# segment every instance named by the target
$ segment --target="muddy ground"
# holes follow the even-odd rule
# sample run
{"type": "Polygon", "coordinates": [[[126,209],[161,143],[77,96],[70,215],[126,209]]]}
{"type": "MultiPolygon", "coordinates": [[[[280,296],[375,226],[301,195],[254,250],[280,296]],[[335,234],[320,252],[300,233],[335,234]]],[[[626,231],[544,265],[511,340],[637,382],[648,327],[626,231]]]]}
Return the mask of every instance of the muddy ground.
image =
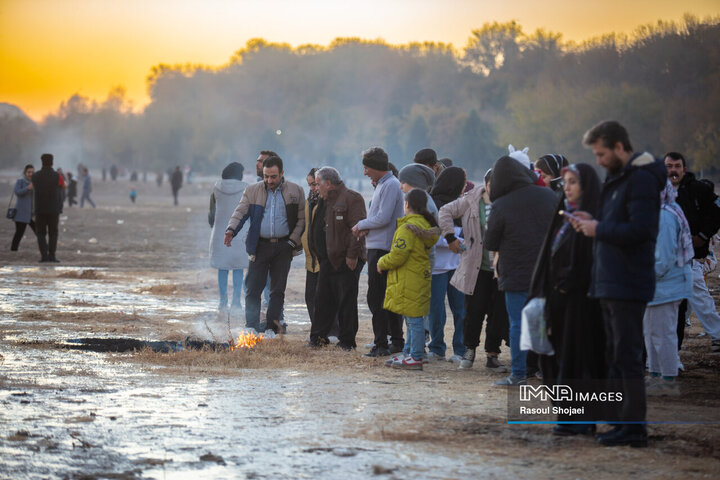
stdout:
{"type": "MultiPolygon", "coordinates": [[[[96,178],[93,196],[98,208],[67,208],[63,212],[57,265],[40,264],[35,239],[26,235],[18,252],[8,251],[14,225],[5,219],[1,230],[0,281],[0,478],[412,478],[650,478],[717,478],[720,474],[720,424],[650,424],[650,449],[601,448],[589,437],[567,439],[550,436],[548,425],[507,425],[507,391],[490,386],[500,376],[485,370],[481,361],[471,371],[460,371],[449,363],[433,363],[421,372],[398,372],[361,356],[372,337],[370,317],[364,299],[367,276],[361,277],[359,351],[309,350],[303,346],[310,328],[304,303],[303,257],[294,260],[286,300],[287,336],[262,342],[255,350],[99,353],[61,348],[64,341],[80,337],[181,341],[190,336],[224,342],[241,331],[242,315],[218,318],[215,271],[207,267],[209,228],[206,215],[211,183],[201,181],[182,187],[179,207],[173,207],[168,185],[137,184],[139,196],[134,206],[127,197],[131,185],[125,180],[104,184],[96,178]]],[[[649,418],[717,420],[720,403],[720,354],[711,354],[709,340],[694,317],[681,356],[684,366],[681,397],[649,398],[649,418]]],[[[0,198],[9,197],[11,177],[0,178],[0,198]]],[[[719,287],[716,273],[709,282],[716,294],[719,287]]],[[[505,347],[500,359],[509,365],[509,352],[505,347]]]]}

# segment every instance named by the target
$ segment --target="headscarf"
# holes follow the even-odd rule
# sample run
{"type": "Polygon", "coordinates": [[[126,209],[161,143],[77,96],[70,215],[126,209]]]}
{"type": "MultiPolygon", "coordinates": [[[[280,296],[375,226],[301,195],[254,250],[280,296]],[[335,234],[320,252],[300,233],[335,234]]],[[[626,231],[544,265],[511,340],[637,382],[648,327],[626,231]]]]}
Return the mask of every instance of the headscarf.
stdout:
{"type": "Polygon", "coordinates": [[[232,162],[223,169],[222,174],[222,179],[229,179],[242,180],[243,178],[244,168],[241,163],[236,162],[232,162]]]}
{"type": "Polygon", "coordinates": [[[677,265],[682,267],[692,260],[694,253],[694,248],[692,244],[692,238],[690,229],[686,218],[680,206],[675,201],[677,197],[677,193],[668,179],[663,190],[660,195],[661,203],[661,208],[668,211],[676,216],[680,227],[678,234],[677,265]]]}
{"type": "Polygon", "coordinates": [[[460,197],[466,185],[466,178],[464,170],[461,168],[452,166],[444,169],[438,177],[430,193],[438,209],[460,197]]]}
{"type": "Polygon", "coordinates": [[[557,154],[547,154],[539,158],[535,165],[536,168],[541,170],[547,174],[549,173],[552,178],[549,186],[552,190],[557,191],[560,189],[563,169],[568,166],[569,162],[563,155],[557,154]]]}
{"type": "MultiPolygon", "coordinates": [[[[578,177],[580,185],[582,191],[581,196],[577,204],[572,204],[565,199],[565,211],[572,212],[579,210],[587,212],[594,217],[598,209],[601,185],[599,178],[593,167],[587,164],[580,163],[569,165],[561,169],[560,176],[563,176],[566,172],[570,172],[578,177]]],[[[556,234],[551,246],[551,252],[554,254],[559,248],[564,238],[572,228],[567,218],[564,218],[563,223],[556,234]]]]}

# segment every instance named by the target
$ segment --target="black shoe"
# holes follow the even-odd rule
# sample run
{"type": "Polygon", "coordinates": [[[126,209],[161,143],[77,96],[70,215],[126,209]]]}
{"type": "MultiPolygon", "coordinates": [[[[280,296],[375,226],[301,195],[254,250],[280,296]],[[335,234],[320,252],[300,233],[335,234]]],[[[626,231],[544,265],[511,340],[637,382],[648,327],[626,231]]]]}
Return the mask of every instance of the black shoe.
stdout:
{"type": "Polygon", "coordinates": [[[60,263],[60,259],[59,261],[55,256],[50,256],[47,261],[49,262],[56,263],[60,263]]]}
{"type": "Polygon", "coordinates": [[[627,426],[626,426],[619,430],[617,434],[612,436],[606,437],[602,439],[598,439],[598,443],[599,443],[605,446],[623,446],[628,445],[634,448],[648,448],[648,441],[647,432],[643,430],[632,430],[627,426]]]}
{"type": "Polygon", "coordinates": [[[594,424],[561,424],[555,426],[552,431],[552,434],[558,436],[592,435],[596,432],[596,428],[594,424]]]}
{"type": "Polygon", "coordinates": [[[50,261],[48,257],[42,257],[39,261],[39,263],[45,263],[50,261]]]}
{"type": "Polygon", "coordinates": [[[402,352],[404,346],[399,346],[393,343],[391,343],[388,348],[389,354],[393,354],[402,352]]]}
{"type": "Polygon", "coordinates": [[[605,440],[605,439],[613,437],[619,434],[622,429],[622,425],[615,425],[612,429],[606,432],[597,434],[595,439],[599,442],[605,440]]]}
{"type": "Polygon", "coordinates": [[[350,345],[340,342],[335,345],[335,348],[340,349],[344,351],[349,352],[355,350],[355,347],[350,345]]]}
{"type": "Polygon", "coordinates": [[[307,346],[311,348],[321,348],[326,346],[329,344],[329,340],[327,338],[317,337],[311,337],[311,338],[308,343],[307,346]]]}
{"type": "Polygon", "coordinates": [[[372,358],[389,356],[390,352],[388,348],[386,347],[380,347],[376,346],[371,349],[371,351],[362,356],[372,358]]]}

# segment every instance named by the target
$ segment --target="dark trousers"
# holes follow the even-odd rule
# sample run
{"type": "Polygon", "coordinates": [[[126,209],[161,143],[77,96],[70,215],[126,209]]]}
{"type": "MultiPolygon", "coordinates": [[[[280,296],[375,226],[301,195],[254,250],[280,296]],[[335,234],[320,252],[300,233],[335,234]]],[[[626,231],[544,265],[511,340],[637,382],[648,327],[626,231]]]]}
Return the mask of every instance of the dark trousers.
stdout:
{"type": "Polygon", "coordinates": [[[288,274],[293,256],[293,250],[286,240],[280,240],[274,243],[260,238],[256,249],[254,261],[250,262],[246,279],[246,327],[258,329],[260,320],[261,295],[266,284],[269,273],[270,278],[270,296],[266,316],[267,328],[275,331],[276,333],[280,331],[280,320],[283,307],[288,274]]]}
{"type": "Polygon", "coordinates": [[[174,205],[177,206],[178,204],[178,194],[179,190],[177,189],[172,189],[172,192],[174,201],[174,205]]]}
{"type": "Polygon", "coordinates": [[[319,273],[320,272],[316,272],[306,271],[305,299],[308,312],[311,323],[311,325],[314,321],[315,317],[315,296],[319,273]]]}
{"type": "Polygon", "coordinates": [[[36,233],[38,241],[38,244],[42,259],[48,259],[55,258],[58,236],[58,232],[59,214],[36,214],[36,233]],[[48,237],[46,240],[46,234],[48,237]]]}
{"type": "Polygon", "coordinates": [[[380,274],[377,271],[377,263],[380,257],[390,252],[385,250],[375,249],[368,249],[368,283],[367,300],[368,306],[372,314],[372,322],[373,326],[374,340],[376,347],[388,348],[387,337],[388,333],[391,337],[391,342],[402,349],[404,342],[402,328],[402,316],[389,311],[383,308],[387,283],[387,271],[380,274]]]}
{"type": "Polygon", "coordinates": [[[686,318],[688,306],[688,302],[687,299],[683,299],[679,305],[678,316],[677,332],[678,340],[678,350],[681,349],[684,338],[686,323],[686,318]]]}
{"type": "MultiPolygon", "coordinates": [[[[315,296],[318,280],[319,272],[312,273],[314,272],[307,271],[306,276],[305,299],[311,324],[314,320],[315,310],[315,296]]],[[[328,336],[339,336],[339,322],[337,316],[336,316],[330,329],[328,336]]]]}
{"type": "Polygon", "coordinates": [[[497,288],[497,280],[493,278],[493,273],[488,271],[480,270],[477,279],[475,287],[472,295],[466,295],[465,302],[466,316],[464,320],[464,343],[467,348],[474,349],[478,347],[483,323],[486,318],[486,337],[484,345],[486,353],[500,353],[500,346],[503,338],[508,339],[508,321],[505,307],[504,296],[497,288]]]}
{"type": "MultiPolygon", "coordinates": [[[[623,300],[600,300],[606,335],[606,359],[608,370],[608,392],[622,392],[622,402],[610,410],[608,419],[626,422],[644,422],[646,418],[646,398],[644,378],[643,347],[644,346],[643,319],[646,303],[641,301],[623,300]]],[[[631,425],[632,430],[645,431],[645,425],[631,425]]]]}
{"type": "Polygon", "coordinates": [[[349,347],[356,347],[355,339],[358,329],[358,313],[357,302],[359,278],[364,262],[359,260],[355,270],[350,270],[344,262],[337,271],[328,260],[321,260],[315,298],[315,309],[310,334],[311,340],[322,338],[326,340],[336,318],[339,322],[339,332],[338,337],[340,344],[349,347]]]}
{"type": "Polygon", "coordinates": [[[15,222],[15,227],[16,229],[15,234],[12,240],[11,246],[11,250],[14,251],[18,250],[20,242],[23,236],[27,226],[29,225],[32,231],[34,232],[36,231],[35,226],[35,222],[31,220],[29,224],[21,222],[15,222]]]}

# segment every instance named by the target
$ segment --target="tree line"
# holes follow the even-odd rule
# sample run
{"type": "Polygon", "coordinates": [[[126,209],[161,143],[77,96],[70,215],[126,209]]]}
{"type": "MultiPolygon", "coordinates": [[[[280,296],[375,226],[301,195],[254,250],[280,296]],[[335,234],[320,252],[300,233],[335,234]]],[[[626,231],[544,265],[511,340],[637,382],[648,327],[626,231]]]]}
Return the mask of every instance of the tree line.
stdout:
{"type": "Polygon", "coordinates": [[[430,146],[477,178],[506,150],[507,144],[530,148],[530,157],[561,152],[572,161],[593,161],[580,142],[584,130],[603,119],[615,118],[628,127],[636,150],[646,149],[658,155],[673,149],[685,153],[695,170],[720,167],[720,17],[701,19],[687,15],[682,22],[661,22],[640,27],[631,35],[610,34],[581,43],[565,42],[560,34],[541,29],[526,35],[518,23],[488,23],[473,32],[462,51],[441,43],[390,44],[356,38],[338,38],[328,46],[306,45],[297,47],[253,38],[224,65],[213,68],[201,65],[156,65],[146,79],[150,102],[143,111],[135,113],[121,86],[111,90],[106,100],[98,102],[75,94],[38,124],[21,115],[0,114],[0,168],[19,168],[26,162],[36,161],[43,150],[55,153],[58,164],[70,167],[81,162],[93,168],[115,164],[138,170],[156,171],[187,164],[197,171],[215,173],[232,160],[251,168],[259,149],[274,149],[285,158],[289,172],[300,176],[312,166],[331,165],[350,176],[360,176],[360,151],[372,145],[383,145],[396,165],[408,164],[417,150],[430,146]]]}

